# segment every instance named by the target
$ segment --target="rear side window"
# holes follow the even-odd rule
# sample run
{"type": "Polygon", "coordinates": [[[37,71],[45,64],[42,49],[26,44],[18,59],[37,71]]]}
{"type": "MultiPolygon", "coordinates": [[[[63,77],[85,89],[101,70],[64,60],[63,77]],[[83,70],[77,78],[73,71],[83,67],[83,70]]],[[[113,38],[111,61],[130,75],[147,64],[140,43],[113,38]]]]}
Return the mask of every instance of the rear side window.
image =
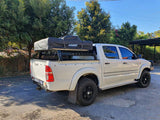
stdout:
{"type": "Polygon", "coordinates": [[[120,53],[121,51],[122,59],[130,59],[130,60],[135,58],[135,56],[132,52],[125,48],[121,47],[119,47],[120,53]]]}
{"type": "Polygon", "coordinates": [[[117,48],[113,46],[103,46],[103,50],[106,57],[110,59],[119,59],[119,54],[118,56],[117,48]]]}

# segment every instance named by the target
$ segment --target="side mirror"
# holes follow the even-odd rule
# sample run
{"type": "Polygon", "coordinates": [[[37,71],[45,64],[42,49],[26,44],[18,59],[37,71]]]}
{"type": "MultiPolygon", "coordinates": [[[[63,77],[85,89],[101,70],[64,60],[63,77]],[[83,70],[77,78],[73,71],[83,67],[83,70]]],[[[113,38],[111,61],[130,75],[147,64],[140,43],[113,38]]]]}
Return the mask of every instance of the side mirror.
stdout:
{"type": "Polygon", "coordinates": [[[136,57],[141,58],[142,58],[142,55],[140,54],[136,57]]]}

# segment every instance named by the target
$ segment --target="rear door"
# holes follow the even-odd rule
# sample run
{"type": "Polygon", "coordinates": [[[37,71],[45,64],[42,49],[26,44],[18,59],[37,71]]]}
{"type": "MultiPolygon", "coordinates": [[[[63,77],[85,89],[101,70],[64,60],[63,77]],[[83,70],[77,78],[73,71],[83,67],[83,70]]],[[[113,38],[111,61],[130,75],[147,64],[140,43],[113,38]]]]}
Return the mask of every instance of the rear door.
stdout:
{"type": "Polygon", "coordinates": [[[103,67],[102,65],[103,71],[103,79],[104,87],[106,86],[110,86],[114,85],[118,83],[122,80],[121,71],[120,73],[121,69],[121,62],[120,57],[118,53],[117,47],[116,46],[106,45],[104,46],[102,46],[103,52],[104,52],[103,56],[104,54],[103,59],[104,57],[103,63],[103,67]]]}

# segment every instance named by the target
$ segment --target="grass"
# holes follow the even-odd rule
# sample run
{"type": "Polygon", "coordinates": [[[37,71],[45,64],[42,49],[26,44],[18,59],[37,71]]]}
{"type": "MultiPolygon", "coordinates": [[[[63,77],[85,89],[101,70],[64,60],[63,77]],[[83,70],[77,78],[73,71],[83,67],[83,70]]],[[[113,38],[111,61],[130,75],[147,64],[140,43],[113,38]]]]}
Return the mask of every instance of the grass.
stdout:
{"type": "MultiPolygon", "coordinates": [[[[146,46],[146,48],[151,50],[154,51],[154,46],[146,46]]],[[[156,53],[160,53],[160,46],[156,46],[156,53]]]]}

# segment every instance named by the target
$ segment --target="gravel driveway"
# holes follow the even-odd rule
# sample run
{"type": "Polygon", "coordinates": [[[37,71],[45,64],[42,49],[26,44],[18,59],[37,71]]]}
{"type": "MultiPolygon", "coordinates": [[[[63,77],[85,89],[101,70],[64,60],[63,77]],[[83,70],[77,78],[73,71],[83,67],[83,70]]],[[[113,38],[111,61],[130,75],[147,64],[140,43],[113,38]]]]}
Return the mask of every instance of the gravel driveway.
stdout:
{"type": "Polygon", "coordinates": [[[36,86],[32,82],[29,76],[12,77],[0,78],[0,120],[70,120],[68,119],[75,120],[91,120],[89,119],[98,120],[160,120],[160,66],[154,68],[156,69],[150,73],[152,78],[151,85],[147,88],[139,88],[135,85],[129,85],[112,89],[107,90],[99,93],[96,100],[92,105],[85,107],[80,106],[71,104],[67,102],[67,94],[64,93],[60,94],[56,92],[46,92],[42,90],[41,91],[35,90],[36,86]]]}

